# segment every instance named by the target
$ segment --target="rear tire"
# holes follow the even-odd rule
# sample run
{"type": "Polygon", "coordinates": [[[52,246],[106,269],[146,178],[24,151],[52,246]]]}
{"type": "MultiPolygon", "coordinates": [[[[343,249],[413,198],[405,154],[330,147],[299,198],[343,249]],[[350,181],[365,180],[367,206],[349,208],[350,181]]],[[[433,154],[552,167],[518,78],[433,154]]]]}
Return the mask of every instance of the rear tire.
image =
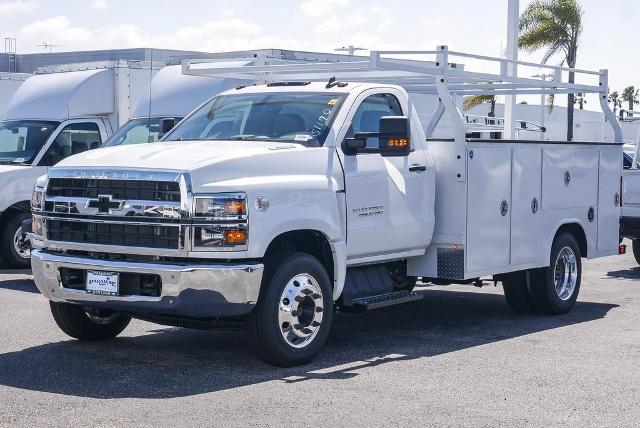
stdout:
{"type": "Polygon", "coordinates": [[[570,233],[562,233],[556,237],[552,246],[550,257],[550,264],[548,268],[535,269],[530,271],[531,284],[530,289],[536,308],[541,312],[553,314],[564,314],[569,312],[575,305],[580,290],[582,266],[580,248],[575,238],[570,233]]]}
{"type": "Polygon", "coordinates": [[[640,265],[640,239],[636,238],[632,240],[632,249],[634,257],[637,263],[640,265]]]}
{"type": "Polygon", "coordinates": [[[528,284],[527,271],[519,271],[507,274],[502,280],[504,294],[507,302],[513,311],[521,313],[526,313],[535,310],[533,298],[529,290],[528,284]]]}
{"type": "Polygon", "coordinates": [[[0,250],[2,254],[2,261],[9,267],[20,269],[25,269],[30,268],[30,252],[26,250],[21,250],[17,244],[16,239],[21,239],[22,231],[22,222],[30,217],[29,213],[22,211],[17,211],[10,215],[4,225],[0,237],[0,250]]]}
{"type": "Polygon", "coordinates": [[[80,340],[89,341],[95,341],[111,339],[119,335],[128,325],[131,319],[128,315],[120,312],[105,310],[92,310],[88,311],[81,306],[67,303],[50,302],[51,311],[54,319],[61,330],[69,336],[80,340]]]}
{"type": "Polygon", "coordinates": [[[308,363],[318,354],[326,341],[331,327],[333,311],[332,283],[323,265],[314,256],[297,252],[278,253],[266,261],[260,296],[255,308],[246,319],[246,329],[253,348],[259,358],[268,363],[276,366],[289,367],[308,363]]]}

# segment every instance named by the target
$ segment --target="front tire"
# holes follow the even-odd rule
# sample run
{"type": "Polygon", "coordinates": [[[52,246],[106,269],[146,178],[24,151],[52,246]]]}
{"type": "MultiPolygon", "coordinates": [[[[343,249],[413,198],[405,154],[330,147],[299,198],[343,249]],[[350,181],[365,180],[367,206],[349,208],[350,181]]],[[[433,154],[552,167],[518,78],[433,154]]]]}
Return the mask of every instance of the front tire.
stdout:
{"type": "Polygon", "coordinates": [[[640,265],[640,239],[636,238],[632,240],[632,249],[634,257],[637,263],[640,265]]]}
{"type": "Polygon", "coordinates": [[[550,264],[549,268],[536,269],[531,271],[531,285],[530,290],[536,307],[539,311],[552,314],[566,314],[575,306],[580,289],[582,268],[580,248],[574,236],[568,233],[562,233],[556,237],[552,246],[550,258],[550,264]]]}
{"type": "Polygon", "coordinates": [[[251,343],[258,357],[264,361],[275,366],[290,367],[308,363],[318,354],[328,337],[333,315],[333,302],[331,281],[323,265],[314,256],[297,252],[287,252],[271,257],[265,264],[265,274],[263,278],[261,293],[255,308],[246,320],[247,332],[251,343]]]}
{"type": "Polygon", "coordinates": [[[95,341],[111,339],[116,337],[127,327],[131,319],[129,316],[123,313],[109,310],[87,309],[81,306],[67,303],[50,302],[51,311],[54,319],[60,329],[70,337],[86,341],[95,341]]]}
{"type": "Polygon", "coordinates": [[[22,234],[22,222],[30,217],[28,213],[23,211],[18,211],[11,215],[5,223],[2,231],[0,235],[0,250],[2,254],[2,258],[5,263],[9,267],[20,269],[25,269],[30,268],[30,251],[21,249],[19,244],[22,234]]]}

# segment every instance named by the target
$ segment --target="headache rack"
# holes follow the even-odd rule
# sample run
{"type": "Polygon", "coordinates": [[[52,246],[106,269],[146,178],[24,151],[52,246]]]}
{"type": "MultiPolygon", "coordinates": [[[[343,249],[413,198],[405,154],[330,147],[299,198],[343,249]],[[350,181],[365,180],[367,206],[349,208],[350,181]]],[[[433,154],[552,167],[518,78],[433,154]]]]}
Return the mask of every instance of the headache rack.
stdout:
{"type": "Polygon", "coordinates": [[[464,153],[467,133],[478,127],[477,123],[470,123],[457,105],[455,96],[488,95],[500,95],[515,96],[522,95],[597,94],[604,115],[613,130],[615,143],[621,143],[623,139],[621,126],[608,104],[608,71],[604,69],[597,71],[579,69],[452,51],[446,46],[438,46],[436,50],[428,51],[395,50],[389,51],[371,51],[368,57],[345,56],[345,61],[309,61],[257,56],[251,65],[235,66],[209,59],[187,59],[182,61],[183,74],[240,79],[260,84],[279,82],[321,81],[326,83],[332,78],[342,81],[384,83],[399,85],[411,93],[430,94],[439,97],[439,102],[425,130],[427,138],[431,138],[444,113],[448,112],[453,122],[454,138],[458,155],[457,178],[464,181],[464,153]],[[531,77],[523,77],[521,71],[527,69],[554,75],[554,80],[544,80],[531,77]],[[569,83],[588,79],[589,83],[569,83]],[[465,64],[454,63],[454,59],[465,64]]]}

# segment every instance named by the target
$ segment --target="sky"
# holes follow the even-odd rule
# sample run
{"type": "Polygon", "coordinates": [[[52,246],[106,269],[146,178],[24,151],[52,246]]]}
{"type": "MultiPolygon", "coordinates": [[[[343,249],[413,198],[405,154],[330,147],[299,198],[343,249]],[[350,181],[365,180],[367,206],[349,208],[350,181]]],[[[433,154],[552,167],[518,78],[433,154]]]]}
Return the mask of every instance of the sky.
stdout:
{"type": "MultiPolygon", "coordinates": [[[[53,51],[89,50],[115,48],[150,47],[208,51],[223,51],[266,48],[319,51],[331,51],[335,48],[350,44],[374,50],[395,49],[431,49],[440,44],[447,44],[452,49],[487,55],[498,56],[506,43],[507,0],[316,0],[178,0],[0,0],[0,37],[16,37],[18,53],[43,52],[42,43],[54,45],[53,51]]],[[[584,29],[579,50],[577,67],[589,69],[609,68],[611,90],[620,90],[629,85],[640,87],[640,51],[635,40],[634,27],[640,20],[640,0],[580,0],[584,13],[584,29]]],[[[536,54],[521,54],[521,59],[539,61],[542,56],[541,52],[536,54]]],[[[522,10],[530,0],[520,0],[522,10]]],[[[560,59],[554,58],[549,63],[559,63],[560,59]]]]}

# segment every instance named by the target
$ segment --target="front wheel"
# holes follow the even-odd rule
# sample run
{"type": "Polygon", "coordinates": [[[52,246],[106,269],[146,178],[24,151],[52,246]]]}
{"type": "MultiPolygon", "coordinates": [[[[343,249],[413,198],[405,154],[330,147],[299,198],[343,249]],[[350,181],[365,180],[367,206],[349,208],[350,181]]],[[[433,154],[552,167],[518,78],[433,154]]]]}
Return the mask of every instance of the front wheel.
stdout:
{"type": "Polygon", "coordinates": [[[331,326],[333,314],[333,302],[331,281],[323,265],[314,257],[304,253],[290,252],[276,255],[267,261],[260,297],[255,308],[246,320],[246,327],[250,341],[257,355],[264,361],[273,365],[287,367],[308,363],[317,355],[326,341],[331,326]]]}
{"type": "Polygon", "coordinates": [[[632,248],[634,257],[637,263],[640,264],[640,239],[636,238],[632,240],[632,248]]]}
{"type": "Polygon", "coordinates": [[[561,233],[554,241],[552,247],[549,267],[531,271],[531,283],[530,290],[536,306],[538,310],[553,314],[564,314],[569,312],[575,305],[579,293],[581,281],[581,255],[579,246],[575,238],[570,233],[561,233]]]}
{"type": "Polygon", "coordinates": [[[114,338],[122,332],[128,325],[131,318],[127,315],[123,313],[109,310],[85,308],[81,306],[67,303],[50,302],[51,311],[55,321],[61,330],[71,337],[82,340],[89,341],[94,341],[110,339],[114,338]]]}
{"type": "Polygon", "coordinates": [[[9,267],[22,269],[26,269],[30,267],[30,250],[21,247],[22,231],[22,222],[29,218],[29,214],[23,211],[19,211],[8,218],[0,235],[0,249],[2,253],[2,259],[9,267]]]}

